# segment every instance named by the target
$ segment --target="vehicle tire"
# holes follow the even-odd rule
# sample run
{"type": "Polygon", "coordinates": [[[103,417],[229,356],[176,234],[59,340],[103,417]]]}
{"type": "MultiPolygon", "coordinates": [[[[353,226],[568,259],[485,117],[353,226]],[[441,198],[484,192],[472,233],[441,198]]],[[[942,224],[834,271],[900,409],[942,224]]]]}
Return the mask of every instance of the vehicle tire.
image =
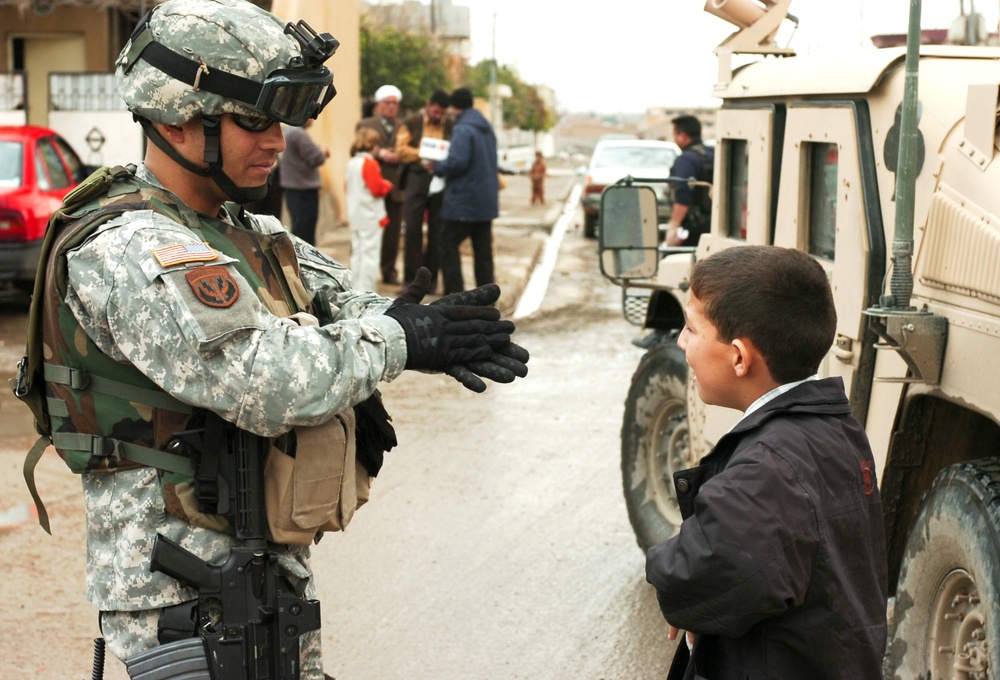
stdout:
{"type": "Polygon", "coordinates": [[[588,238],[597,238],[598,218],[597,214],[584,213],[584,236],[588,238]]]}
{"type": "Polygon", "coordinates": [[[899,680],[930,678],[937,680],[997,680],[1000,676],[1000,496],[1000,460],[984,459],[951,466],[940,472],[927,494],[908,538],[901,568],[887,653],[889,672],[885,677],[899,680]]]}
{"type": "Polygon", "coordinates": [[[694,466],[690,453],[686,395],[687,367],[683,351],[677,347],[675,339],[671,338],[649,349],[642,358],[633,376],[625,407],[621,439],[622,443],[621,460],[624,495],[629,516],[639,546],[644,549],[668,539],[677,533],[682,520],[673,483],[673,472],[694,466]]]}

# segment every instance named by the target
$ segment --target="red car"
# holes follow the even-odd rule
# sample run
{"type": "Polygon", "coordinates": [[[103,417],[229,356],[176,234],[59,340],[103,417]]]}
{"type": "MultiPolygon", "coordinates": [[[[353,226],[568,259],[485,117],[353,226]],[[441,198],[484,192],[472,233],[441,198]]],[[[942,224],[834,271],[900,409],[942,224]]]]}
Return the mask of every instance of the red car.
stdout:
{"type": "Polygon", "coordinates": [[[34,126],[0,126],[0,287],[12,285],[27,291],[32,289],[42,242],[49,216],[59,207],[64,196],[90,174],[93,168],[84,164],[64,139],[51,129],[34,126]]]}

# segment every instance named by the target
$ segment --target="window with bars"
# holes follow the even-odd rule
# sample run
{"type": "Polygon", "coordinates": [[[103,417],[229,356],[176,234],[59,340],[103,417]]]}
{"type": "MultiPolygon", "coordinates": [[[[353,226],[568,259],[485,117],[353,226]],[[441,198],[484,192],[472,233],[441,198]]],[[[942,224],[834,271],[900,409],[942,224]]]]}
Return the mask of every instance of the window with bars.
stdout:
{"type": "Polygon", "coordinates": [[[86,111],[127,110],[126,105],[117,89],[113,73],[52,73],[49,77],[50,110],[79,110],[86,111]]]}

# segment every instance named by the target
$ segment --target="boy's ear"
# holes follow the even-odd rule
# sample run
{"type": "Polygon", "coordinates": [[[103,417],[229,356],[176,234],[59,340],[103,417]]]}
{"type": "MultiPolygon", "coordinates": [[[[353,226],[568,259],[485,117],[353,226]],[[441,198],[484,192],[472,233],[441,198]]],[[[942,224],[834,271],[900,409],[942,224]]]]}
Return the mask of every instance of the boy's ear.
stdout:
{"type": "Polygon", "coordinates": [[[755,364],[758,354],[750,341],[742,338],[736,338],[731,343],[732,351],[731,360],[734,373],[737,378],[744,378],[749,375],[752,365],[755,364]]]}

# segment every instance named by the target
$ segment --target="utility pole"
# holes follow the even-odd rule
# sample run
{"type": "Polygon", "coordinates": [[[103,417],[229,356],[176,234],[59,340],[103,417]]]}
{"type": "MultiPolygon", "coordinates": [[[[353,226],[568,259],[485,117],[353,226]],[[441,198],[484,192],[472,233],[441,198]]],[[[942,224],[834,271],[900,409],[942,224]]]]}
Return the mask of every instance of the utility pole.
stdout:
{"type": "Polygon", "coordinates": [[[490,105],[491,123],[496,130],[497,124],[498,117],[497,112],[499,99],[497,95],[497,71],[496,48],[496,11],[495,8],[493,14],[492,37],[492,53],[490,69],[490,105]]]}

